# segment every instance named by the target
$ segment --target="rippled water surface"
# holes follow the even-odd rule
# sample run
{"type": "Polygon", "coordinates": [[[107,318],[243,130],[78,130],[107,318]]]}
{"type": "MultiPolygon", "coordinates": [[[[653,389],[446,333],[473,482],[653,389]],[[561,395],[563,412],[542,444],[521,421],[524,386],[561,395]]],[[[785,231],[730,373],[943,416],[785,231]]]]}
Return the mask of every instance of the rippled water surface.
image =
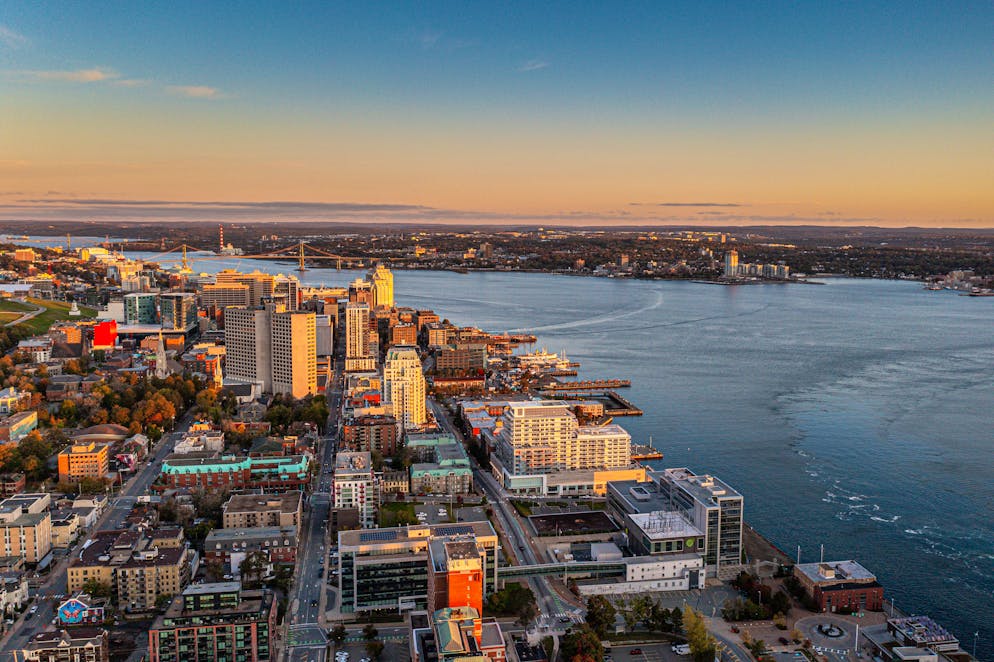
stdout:
{"type": "MultiPolygon", "coordinates": [[[[539,336],[539,345],[581,361],[580,376],[631,378],[633,386],[622,393],[646,412],[644,417],[619,419],[637,441],[651,440],[667,456],[662,464],[718,474],[746,495],[746,519],[792,556],[800,544],[803,560],[817,560],[820,543],[829,559],[857,559],[874,571],[901,608],[935,616],[972,648],[973,632],[980,631],[980,658],[994,659],[994,456],[994,299],[924,291],[918,283],[831,279],[820,285],[771,285],[728,287],[669,281],[637,281],[524,274],[421,272],[395,273],[397,301],[402,305],[432,308],[454,322],[496,330],[530,331],[539,336]]],[[[211,271],[224,267],[285,271],[291,266],[236,260],[200,263],[196,268],[211,271]]],[[[344,284],[356,273],[317,269],[302,276],[309,283],[344,284]]]]}

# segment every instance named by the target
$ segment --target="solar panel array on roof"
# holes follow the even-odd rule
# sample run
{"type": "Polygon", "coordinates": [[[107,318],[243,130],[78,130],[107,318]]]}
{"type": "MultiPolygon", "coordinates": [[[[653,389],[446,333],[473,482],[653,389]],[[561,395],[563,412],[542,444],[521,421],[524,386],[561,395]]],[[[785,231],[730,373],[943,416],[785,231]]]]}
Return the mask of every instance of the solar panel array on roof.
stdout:
{"type": "Polygon", "coordinates": [[[359,537],[360,543],[371,542],[389,541],[397,539],[397,532],[393,530],[382,530],[378,531],[373,531],[361,533],[359,537]]]}
{"type": "Polygon", "coordinates": [[[474,533],[475,531],[473,527],[469,525],[456,525],[452,526],[437,526],[432,528],[435,535],[445,536],[464,535],[469,535],[474,533]]]}

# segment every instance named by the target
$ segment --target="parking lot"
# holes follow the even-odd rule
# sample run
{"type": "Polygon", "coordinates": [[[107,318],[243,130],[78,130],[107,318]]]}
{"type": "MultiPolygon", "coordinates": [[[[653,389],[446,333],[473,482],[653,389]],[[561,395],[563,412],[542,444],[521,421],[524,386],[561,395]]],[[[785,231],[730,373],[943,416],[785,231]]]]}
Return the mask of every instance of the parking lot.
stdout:
{"type": "MultiPolygon", "coordinates": [[[[380,657],[380,661],[401,662],[410,662],[410,653],[406,639],[403,641],[385,640],[385,649],[380,657]]],[[[348,662],[361,662],[362,659],[368,657],[365,647],[365,642],[345,642],[337,650],[349,653],[349,657],[348,662]]],[[[342,662],[334,657],[328,657],[335,662],[342,662]]]]}
{"type": "Polygon", "coordinates": [[[613,645],[604,659],[614,662],[691,662],[692,658],[688,656],[681,656],[672,652],[671,643],[666,643],[613,645]]]}

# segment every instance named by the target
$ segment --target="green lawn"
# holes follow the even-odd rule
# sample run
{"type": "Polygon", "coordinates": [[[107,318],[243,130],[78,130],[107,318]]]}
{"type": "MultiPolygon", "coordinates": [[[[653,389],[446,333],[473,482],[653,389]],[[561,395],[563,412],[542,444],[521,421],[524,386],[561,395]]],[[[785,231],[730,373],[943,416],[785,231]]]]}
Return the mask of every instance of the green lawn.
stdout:
{"type": "Polygon", "coordinates": [[[410,524],[416,524],[418,520],[416,516],[413,503],[399,502],[388,502],[380,505],[379,510],[379,526],[385,528],[410,524]]]}
{"type": "MultiPolygon", "coordinates": [[[[39,306],[45,310],[26,322],[16,325],[25,327],[34,335],[48,331],[49,327],[57,321],[70,319],[69,310],[73,305],[62,301],[49,301],[45,299],[38,299],[28,298],[28,305],[15,301],[3,301],[0,311],[15,312],[28,312],[39,306]]],[[[84,306],[79,306],[80,317],[97,317],[97,311],[92,308],[88,308],[84,306]]]]}

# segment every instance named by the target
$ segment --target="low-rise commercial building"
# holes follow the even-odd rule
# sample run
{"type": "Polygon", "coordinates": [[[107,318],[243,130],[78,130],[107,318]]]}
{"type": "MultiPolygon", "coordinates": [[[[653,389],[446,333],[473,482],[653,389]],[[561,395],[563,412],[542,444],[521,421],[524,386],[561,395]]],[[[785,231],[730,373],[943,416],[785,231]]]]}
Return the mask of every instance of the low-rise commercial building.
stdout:
{"type": "Polygon", "coordinates": [[[165,613],[154,621],[149,631],[149,662],[266,662],[275,658],[277,605],[273,593],[266,591],[244,591],[238,581],[192,585],[175,597],[165,613]]]}
{"type": "Polygon", "coordinates": [[[884,588],[870,571],[854,560],[833,562],[806,563],[794,565],[793,573],[807,594],[818,606],[820,610],[827,612],[860,612],[868,610],[878,611],[883,609],[884,588]]]}

